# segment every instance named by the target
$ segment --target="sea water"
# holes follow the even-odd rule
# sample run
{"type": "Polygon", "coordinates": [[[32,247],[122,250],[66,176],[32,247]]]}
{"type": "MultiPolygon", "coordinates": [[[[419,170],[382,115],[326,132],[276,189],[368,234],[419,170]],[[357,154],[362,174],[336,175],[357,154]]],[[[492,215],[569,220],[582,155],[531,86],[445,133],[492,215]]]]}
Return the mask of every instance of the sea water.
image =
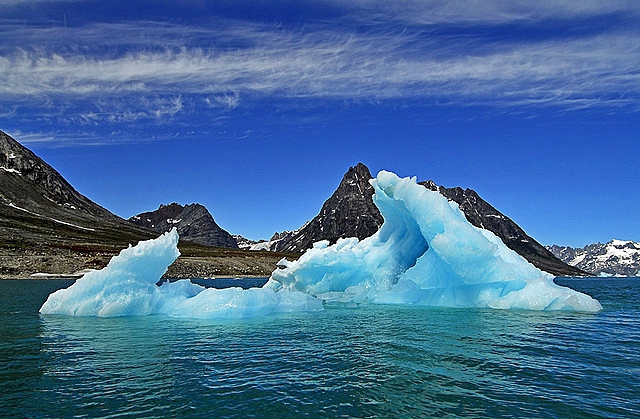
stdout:
{"type": "MultiPolygon", "coordinates": [[[[640,406],[640,278],[577,279],[562,278],[555,281],[595,297],[603,304],[601,313],[549,312],[388,305],[328,306],[324,311],[273,315],[263,318],[231,320],[199,320],[152,316],[104,318],[39,315],[37,310],[52,291],[72,284],[66,280],[0,281],[0,405],[2,417],[52,418],[71,417],[239,417],[580,417],[638,417],[640,406]]],[[[230,285],[247,285],[241,280],[229,280],[230,285]]]]}

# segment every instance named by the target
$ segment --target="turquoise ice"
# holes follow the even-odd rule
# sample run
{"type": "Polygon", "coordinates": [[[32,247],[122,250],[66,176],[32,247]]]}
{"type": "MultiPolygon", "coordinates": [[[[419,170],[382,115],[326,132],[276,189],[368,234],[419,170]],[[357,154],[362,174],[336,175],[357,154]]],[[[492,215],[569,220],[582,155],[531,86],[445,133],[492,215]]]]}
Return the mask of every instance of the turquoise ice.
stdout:
{"type": "Polygon", "coordinates": [[[119,255],[113,257],[105,268],[87,273],[68,288],[59,290],[51,294],[39,311],[43,314],[61,314],[77,316],[96,316],[105,317],[160,314],[178,317],[209,318],[230,318],[263,315],[279,312],[315,311],[322,310],[322,302],[311,296],[294,290],[283,290],[279,292],[269,289],[256,289],[244,290],[240,288],[216,289],[203,287],[185,280],[156,285],[169,266],[180,254],[177,247],[178,235],[175,228],[156,239],[144,241],[121,251],[119,255]]]}

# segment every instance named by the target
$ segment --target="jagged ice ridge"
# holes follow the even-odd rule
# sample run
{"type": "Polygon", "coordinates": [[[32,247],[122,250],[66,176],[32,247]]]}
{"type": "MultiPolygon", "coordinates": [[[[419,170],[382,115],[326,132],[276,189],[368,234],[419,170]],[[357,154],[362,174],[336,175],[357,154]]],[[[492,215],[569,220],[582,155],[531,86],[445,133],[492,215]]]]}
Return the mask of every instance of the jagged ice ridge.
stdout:
{"type": "Polygon", "coordinates": [[[103,316],[161,314],[184,317],[217,318],[258,316],[276,312],[315,311],[323,309],[323,301],[327,304],[359,303],[406,304],[464,307],[484,307],[504,309],[599,311],[602,307],[597,301],[589,296],[555,284],[552,275],[542,272],[506,246],[493,233],[470,225],[457,205],[440,195],[417,184],[415,178],[401,178],[390,172],[382,171],[371,182],[375,189],[374,200],[384,218],[384,223],[377,233],[361,241],[355,238],[342,239],[330,247],[326,241],[317,243],[296,261],[281,260],[280,265],[263,288],[246,290],[235,288],[221,290],[203,288],[186,280],[155,285],[167,268],[178,257],[177,244],[178,236],[174,229],[157,239],[144,242],[124,250],[101,271],[90,272],[70,287],[52,294],[41,308],[41,313],[103,316]]]}

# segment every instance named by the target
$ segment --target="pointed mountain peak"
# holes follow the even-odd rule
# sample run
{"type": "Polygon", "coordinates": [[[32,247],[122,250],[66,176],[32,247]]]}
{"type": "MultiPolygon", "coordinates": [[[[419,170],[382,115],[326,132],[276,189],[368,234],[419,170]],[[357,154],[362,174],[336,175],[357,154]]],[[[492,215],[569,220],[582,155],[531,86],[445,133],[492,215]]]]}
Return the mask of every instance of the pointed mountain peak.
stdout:
{"type": "Polygon", "coordinates": [[[347,178],[347,177],[366,178],[370,179],[373,177],[372,176],[368,167],[361,162],[356,165],[351,167],[350,167],[344,177],[347,178]]]}
{"type": "Polygon", "coordinates": [[[372,199],[375,190],[369,182],[372,177],[368,168],[364,164],[360,163],[348,169],[338,187],[329,199],[324,203],[320,213],[307,224],[291,236],[279,242],[275,249],[296,252],[301,252],[312,246],[314,242],[321,240],[328,240],[332,243],[336,242],[339,238],[354,237],[361,239],[368,237],[377,231],[382,224],[383,220],[372,199]]]}
{"type": "Polygon", "coordinates": [[[343,179],[334,193],[334,196],[339,195],[350,195],[355,196],[364,195],[373,195],[373,188],[368,182],[373,178],[367,166],[359,162],[356,166],[350,167],[348,171],[344,174],[343,179]]]}

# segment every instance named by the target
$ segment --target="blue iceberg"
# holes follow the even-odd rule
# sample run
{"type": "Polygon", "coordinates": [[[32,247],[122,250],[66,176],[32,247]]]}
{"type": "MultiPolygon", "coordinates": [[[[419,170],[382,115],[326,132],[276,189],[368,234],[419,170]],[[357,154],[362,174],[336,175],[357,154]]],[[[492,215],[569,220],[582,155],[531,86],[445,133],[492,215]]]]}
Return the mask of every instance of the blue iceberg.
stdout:
{"type": "Polygon", "coordinates": [[[156,239],[144,241],[121,251],[104,269],[89,272],[68,288],[59,290],[51,294],[40,309],[41,314],[62,314],[76,316],[96,316],[105,317],[160,314],[178,317],[205,318],[231,318],[255,316],[281,312],[315,311],[324,309],[321,301],[307,294],[292,290],[275,291],[271,289],[256,289],[244,290],[240,288],[216,289],[203,287],[184,280],[156,285],[169,266],[181,254],[177,248],[178,236],[175,228],[156,239]]]}
{"type": "Polygon", "coordinates": [[[382,171],[371,182],[375,190],[374,201],[384,218],[384,223],[376,234],[361,241],[354,238],[341,239],[330,247],[326,241],[317,243],[296,261],[282,260],[265,288],[298,290],[329,302],[363,302],[460,307],[481,307],[505,309],[598,311],[602,308],[599,302],[589,296],[555,284],[552,275],[541,271],[510,249],[494,234],[469,223],[456,203],[449,201],[440,194],[417,184],[415,178],[401,178],[390,172],[382,171]]]}
{"type": "Polygon", "coordinates": [[[178,235],[175,229],[159,237],[125,249],[102,270],[89,272],[68,288],[52,293],[39,311],[43,314],[62,314],[82,316],[115,316],[161,314],[180,317],[221,318],[260,316],[273,313],[323,310],[324,305],[364,303],[540,310],[566,310],[596,312],[602,309],[598,301],[585,294],[554,284],[552,275],[541,271],[510,249],[494,233],[470,225],[456,203],[416,183],[416,178],[402,178],[382,170],[371,182],[375,189],[374,200],[385,220],[378,232],[367,239],[345,238],[330,246],[326,241],[318,242],[296,261],[281,260],[264,287],[246,290],[240,288],[208,289],[184,280],[156,285],[169,266],[180,255],[177,247],[178,235]]]}

